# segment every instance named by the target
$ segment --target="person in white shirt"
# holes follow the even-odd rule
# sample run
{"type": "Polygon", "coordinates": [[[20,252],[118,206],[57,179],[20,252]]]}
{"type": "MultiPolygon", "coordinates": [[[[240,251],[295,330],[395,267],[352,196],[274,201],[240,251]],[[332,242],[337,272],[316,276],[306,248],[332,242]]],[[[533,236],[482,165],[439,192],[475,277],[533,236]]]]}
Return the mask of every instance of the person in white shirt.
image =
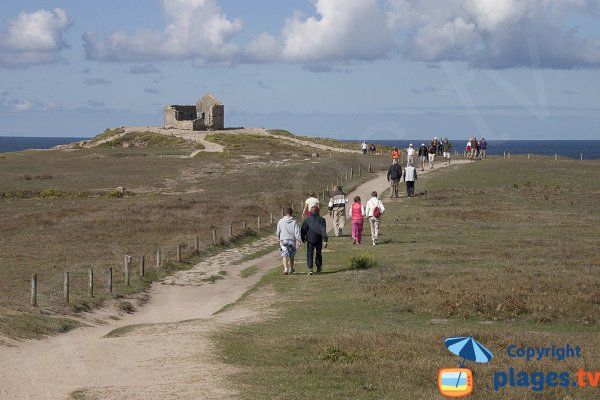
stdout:
{"type": "Polygon", "coordinates": [[[371,199],[367,202],[366,207],[365,213],[369,221],[371,230],[371,236],[373,245],[377,244],[380,223],[381,217],[385,210],[383,203],[378,199],[378,195],[376,191],[371,192],[371,199]]]}
{"type": "Polygon", "coordinates": [[[414,186],[415,182],[417,179],[417,173],[415,168],[410,164],[405,168],[405,169],[403,173],[403,178],[406,184],[407,191],[407,195],[409,198],[414,196],[414,186]]]}
{"type": "Polygon", "coordinates": [[[410,143],[408,148],[407,151],[407,165],[411,164],[411,166],[414,162],[414,156],[415,150],[412,143],[410,143]]]}
{"type": "Polygon", "coordinates": [[[361,149],[363,154],[366,155],[367,153],[368,146],[366,142],[367,141],[363,141],[361,145],[361,149]]]}
{"type": "Polygon", "coordinates": [[[310,210],[313,206],[320,209],[320,202],[315,196],[315,192],[310,191],[308,195],[310,196],[305,200],[304,208],[302,213],[308,217],[310,216],[310,210]]]}

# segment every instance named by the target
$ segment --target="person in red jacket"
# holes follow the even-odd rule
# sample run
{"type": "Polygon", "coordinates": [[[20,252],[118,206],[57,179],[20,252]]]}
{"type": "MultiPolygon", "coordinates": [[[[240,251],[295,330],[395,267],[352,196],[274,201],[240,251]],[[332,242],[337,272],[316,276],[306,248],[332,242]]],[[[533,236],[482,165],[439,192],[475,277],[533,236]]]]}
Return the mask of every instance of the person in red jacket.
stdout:
{"type": "Polygon", "coordinates": [[[352,222],[352,236],[353,244],[361,244],[362,236],[362,232],[364,220],[364,209],[361,203],[361,199],[358,195],[354,198],[354,202],[351,207],[350,214],[349,212],[352,222]]]}

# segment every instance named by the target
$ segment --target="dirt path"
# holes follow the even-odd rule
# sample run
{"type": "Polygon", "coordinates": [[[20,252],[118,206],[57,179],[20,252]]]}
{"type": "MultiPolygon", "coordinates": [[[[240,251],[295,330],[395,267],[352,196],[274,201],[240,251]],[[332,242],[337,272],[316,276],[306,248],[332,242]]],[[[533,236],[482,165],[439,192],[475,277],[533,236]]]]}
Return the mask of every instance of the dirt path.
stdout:
{"type": "MultiPolygon", "coordinates": [[[[236,323],[264,317],[269,313],[270,295],[261,290],[246,307],[233,307],[227,311],[213,315],[225,306],[235,301],[259,281],[260,277],[280,263],[279,251],[275,250],[255,259],[239,262],[243,258],[276,245],[275,237],[268,237],[237,249],[231,249],[195,265],[191,270],[180,272],[151,287],[151,301],[135,314],[122,316],[120,320],[107,319],[105,324],[78,329],[70,333],[38,341],[28,341],[11,348],[2,348],[0,355],[0,399],[67,399],[70,393],[76,393],[72,399],[230,399],[238,397],[226,380],[236,369],[219,360],[209,336],[214,331],[236,323]],[[107,333],[121,327],[124,333],[120,336],[106,338],[107,333]],[[247,268],[253,268],[255,273],[245,278],[239,273],[247,268]],[[209,278],[220,275],[214,284],[209,282],[209,278]]],[[[389,187],[384,173],[360,186],[348,197],[359,195],[365,199],[372,190],[381,192],[389,187]]]]}

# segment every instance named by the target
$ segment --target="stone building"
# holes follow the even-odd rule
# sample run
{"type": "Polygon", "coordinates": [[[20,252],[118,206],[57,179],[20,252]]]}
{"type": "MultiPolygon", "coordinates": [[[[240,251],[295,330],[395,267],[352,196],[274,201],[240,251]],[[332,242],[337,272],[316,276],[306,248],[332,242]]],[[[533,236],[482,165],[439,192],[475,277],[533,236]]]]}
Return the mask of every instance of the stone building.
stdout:
{"type": "Polygon", "coordinates": [[[195,106],[191,105],[168,105],[164,107],[164,127],[198,131],[199,130],[220,130],[224,129],[224,106],[217,98],[210,94],[206,94],[197,101],[195,106]]]}

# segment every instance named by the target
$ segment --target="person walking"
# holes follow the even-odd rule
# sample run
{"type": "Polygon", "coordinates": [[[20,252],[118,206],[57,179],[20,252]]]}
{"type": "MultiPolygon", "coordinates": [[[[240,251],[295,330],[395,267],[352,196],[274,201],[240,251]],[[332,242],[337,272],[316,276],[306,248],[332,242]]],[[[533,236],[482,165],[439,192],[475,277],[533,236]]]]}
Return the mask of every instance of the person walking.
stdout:
{"type": "Polygon", "coordinates": [[[366,207],[365,213],[369,221],[371,230],[371,236],[373,245],[376,245],[378,240],[381,217],[385,210],[383,203],[378,199],[378,195],[376,191],[371,192],[371,199],[367,202],[366,207]]]}
{"type": "Polygon", "coordinates": [[[428,149],[428,158],[430,169],[434,169],[434,162],[436,154],[437,148],[437,139],[434,139],[430,145],[428,149]]]}
{"type": "Polygon", "coordinates": [[[308,193],[308,197],[305,201],[304,206],[302,214],[309,218],[310,215],[310,209],[314,207],[320,208],[320,202],[315,196],[315,192],[312,191],[308,193]]]}
{"type": "Polygon", "coordinates": [[[400,155],[401,155],[400,150],[396,147],[394,146],[392,151],[391,153],[391,157],[392,161],[396,160],[399,161],[400,155]]]}
{"type": "Polygon", "coordinates": [[[316,264],[317,272],[321,272],[323,264],[322,255],[322,248],[327,248],[328,237],[327,234],[326,220],[319,215],[319,208],[314,207],[310,209],[310,216],[304,220],[301,229],[301,241],[307,244],[307,267],[308,275],[312,275],[313,271],[313,262],[316,264]]]}
{"type": "Polygon", "coordinates": [[[363,155],[366,155],[367,153],[368,146],[366,142],[367,141],[363,141],[361,145],[361,148],[363,155]]]}
{"type": "Polygon", "coordinates": [[[465,149],[465,158],[470,157],[471,150],[471,146],[472,138],[470,138],[467,142],[465,149]]]}
{"type": "Polygon", "coordinates": [[[448,138],[444,138],[443,143],[443,151],[444,165],[450,164],[450,160],[452,145],[449,141],[448,138]]]}
{"type": "Polygon", "coordinates": [[[424,168],[425,162],[428,156],[428,150],[424,143],[422,143],[418,150],[418,157],[420,161],[421,171],[424,171],[424,168]]]}
{"type": "Polygon", "coordinates": [[[471,161],[474,161],[476,156],[477,148],[477,141],[476,137],[471,140],[471,152],[470,157],[471,161]]]}
{"type": "Polygon", "coordinates": [[[415,150],[412,143],[411,143],[407,149],[407,165],[409,164],[413,164],[414,162],[414,156],[415,150]]]}
{"type": "Polygon", "coordinates": [[[482,138],[480,141],[480,157],[482,160],[486,159],[487,142],[485,138],[482,138]]]}
{"type": "Polygon", "coordinates": [[[337,237],[342,235],[346,217],[346,203],[348,203],[348,199],[346,195],[342,190],[342,187],[339,185],[335,185],[335,190],[330,199],[328,205],[329,214],[333,219],[333,223],[335,235],[337,237]]]}
{"type": "Polygon", "coordinates": [[[393,161],[388,170],[387,174],[387,178],[388,182],[391,182],[390,193],[390,198],[396,196],[394,197],[398,197],[398,189],[399,183],[402,177],[402,169],[397,159],[393,161]]]}
{"type": "Polygon", "coordinates": [[[353,244],[361,244],[364,219],[364,208],[361,203],[361,198],[358,196],[356,196],[350,210],[349,216],[351,217],[352,225],[352,236],[353,244]]]}
{"type": "Polygon", "coordinates": [[[276,231],[276,235],[280,242],[281,255],[284,269],[284,275],[295,273],[294,264],[294,260],[297,248],[301,242],[301,237],[300,226],[292,216],[293,210],[289,206],[285,211],[285,216],[278,221],[276,231]]]}
{"type": "Polygon", "coordinates": [[[405,182],[406,185],[407,195],[408,198],[414,197],[414,190],[415,182],[417,179],[417,174],[416,170],[412,165],[408,165],[405,169],[403,173],[403,178],[405,182]]]}

